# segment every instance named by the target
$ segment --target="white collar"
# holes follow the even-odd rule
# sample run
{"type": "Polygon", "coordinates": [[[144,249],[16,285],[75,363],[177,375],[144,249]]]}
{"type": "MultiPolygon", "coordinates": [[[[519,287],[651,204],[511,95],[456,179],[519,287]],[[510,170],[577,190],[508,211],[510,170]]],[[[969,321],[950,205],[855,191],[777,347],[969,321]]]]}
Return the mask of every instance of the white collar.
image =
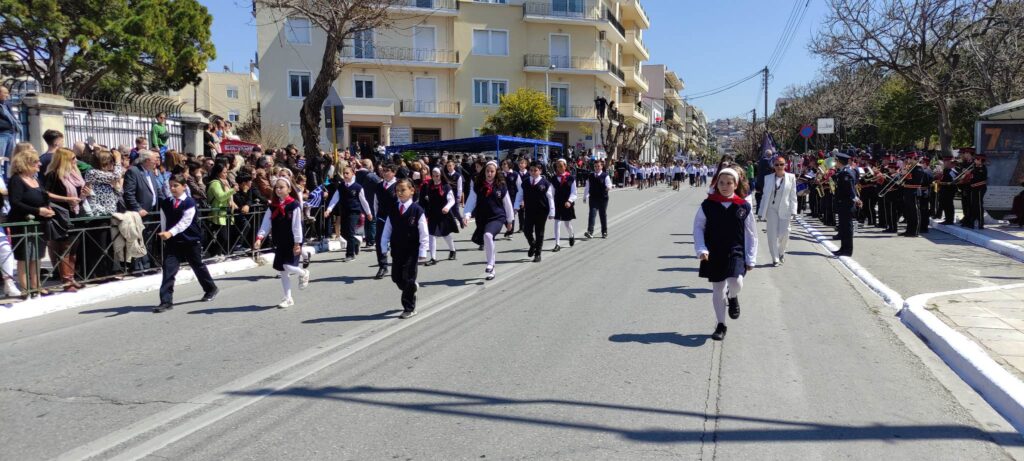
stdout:
{"type": "Polygon", "coordinates": [[[405,201],[399,201],[400,205],[404,206],[407,210],[412,203],[412,199],[411,198],[405,201]]]}

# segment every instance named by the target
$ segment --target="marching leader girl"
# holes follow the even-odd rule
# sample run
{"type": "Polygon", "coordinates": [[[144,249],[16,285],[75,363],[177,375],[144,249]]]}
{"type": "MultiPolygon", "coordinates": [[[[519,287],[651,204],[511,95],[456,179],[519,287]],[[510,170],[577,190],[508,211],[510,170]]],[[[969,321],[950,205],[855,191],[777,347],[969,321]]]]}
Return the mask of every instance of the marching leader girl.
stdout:
{"type": "Polygon", "coordinates": [[[505,177],[498,173],[498,165],[493,161],[489,161],[475,178],[465,207],[464,218],[464,225],[468,225],[469,218],[476,216],[476,229],[471,240],[478,245],[483,245],[486,256],[486,265],[485,270],[486,280],[493,280],[495,276],[495,253],[494,236],[500,232],[503,224],[510,231],[515,220],[512,202],[505,184],[505,177]]]}
{"type": "Polygon", "coordinates": [[[413,201],[415,191],[412,180],[402,178],[395,187],[398,199],[397,209],[387,217],[382,234],[381,245],[385,258],[390,249],[392,256],[392,280],[402,292],[401,301],[403,308],[400,318],[406,319],[415,315],[418,266],[418,262],[425,259],[429,237],[426,214],[422,207],[413,201]]]}
{"type": "Polygon", "coordinates": [[[279,272],[283,290],[283,298],[277,307],[283,309],[294,305],[291,290],[290,275],[298,276],[300,289],[305,289],[309,283],[309,271],[299,267],[302,253],[303,234],[301,225],[302,221],[302,206],[297,193],[288,179],[279,177],[274,183],[274,196],[264,216],[253,247],[258,250],[269,232],[274,245],[274,259],[273,268],[279,272]]]}
{"type": "Polygon", "coordinates": [[[419,195],[419,203],[426,213],[429,233],[429,246],[430,260],[425,263],[426,267],[437,264],[436,256],[437,252],[437,237],[443,238],[447,245],[449,250],[448,260],[456,260],[456,252],[454,239],[451,233],[458,232],[458,226],[452,212],[456,202],[451,188],[442,177],[440,169],[435,167],[432,171],[430,182],[424,183],[419,195]]]}
{"type": "Polygon", "coordinates": [[[574,206],[577,196],[576,179],[568,172],[566,161],[562,159],[558,159],[555,164],[555,175],[552,179],[552,185],[554,189],[555,207],[555,221],[554,232],[555,246],[552,251],[557,253],[561,249],[560,244],[561,240],[560,227],[564,227],[569,235],[569,244],[571,248],[575,242],[572,220],[576,218],[574,206]]]}
{"type": "Polygon", "coordinates": [[[725,315],[727,302],[730,319],[738,319],[740,314],[738,295],[742,288],[744,275],[754,267],[757,253],[757,237],[751,205],[743,197],[747,192],[747,185],[738,172],[731,168],[724,168],[719,173],[712,192],[697,211],[694,221],[693,230],[695,249],[700,263],[699,276],[708,279],[713,285],[712,299],[718,323],[712,336],[713,340],[722,340],[726,334],[725,315]]]}

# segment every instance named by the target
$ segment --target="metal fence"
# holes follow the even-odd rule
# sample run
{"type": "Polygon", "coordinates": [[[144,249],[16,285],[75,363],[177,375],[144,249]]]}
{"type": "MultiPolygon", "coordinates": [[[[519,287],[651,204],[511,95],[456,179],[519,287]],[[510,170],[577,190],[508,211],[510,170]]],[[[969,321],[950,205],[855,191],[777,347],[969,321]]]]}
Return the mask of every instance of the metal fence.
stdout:
{"type": "MultiPolygon", "coordinates": [[[[76,108],[64,111],[65,138],[68,145],[75,142],[92,140],[99,144],[114,148],[121,144],[131,147],[135,145],[135,139],[141,135],[148,139],[151,128],[156,121],[151,115],[134,115],[109,112],[102,112],[76,108]]],[[[169,118],[166,123],[169,136],[168,143],[168,149],[182,150],[183,139],[181,122],[169,118]]]]}

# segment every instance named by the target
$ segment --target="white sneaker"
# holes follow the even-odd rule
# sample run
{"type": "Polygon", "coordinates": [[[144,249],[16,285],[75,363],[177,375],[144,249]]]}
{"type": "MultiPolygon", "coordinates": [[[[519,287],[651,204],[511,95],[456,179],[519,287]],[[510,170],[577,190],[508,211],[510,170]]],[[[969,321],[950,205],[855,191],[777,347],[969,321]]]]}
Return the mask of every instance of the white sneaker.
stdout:
{"type": "Polygon", "coordinates": [[[311,271],[305,270],[303,274],[299,276],[299,285],[300,289],[304,289],[308,287],[309,284],[310,272],[311,271]]]}
{"type": "Polygon", "coordinates": [[[277,306],[277,308],[281,309],[293,306],[294,302],[292,298],[288,297],[289,298],[284,298],[277,306]]]}
{"type": "Polygon", "coordinates": [[[18,297],[22,295],[22,293],[12,279],[4,279],[4,288],[7,296],[14,297],[18,297]]]}

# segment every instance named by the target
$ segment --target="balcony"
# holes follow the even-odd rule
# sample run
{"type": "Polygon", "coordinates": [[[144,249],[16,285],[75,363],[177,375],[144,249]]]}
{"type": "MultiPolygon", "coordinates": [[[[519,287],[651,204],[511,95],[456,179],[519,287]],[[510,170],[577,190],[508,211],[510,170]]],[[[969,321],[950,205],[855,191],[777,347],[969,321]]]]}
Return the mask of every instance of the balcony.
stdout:
{"type": "Polygon", "coordinates": [[[650,20],[646,12],[643,8],[639,0],[624,0],[621,4],[622,20],[627,21],[633,21],[639,24],[641,24],[644,29],[648,29],[652,26],[650,20]]]}
{"type": "Polygon", "coordinates": [[[620,112],[628,119],[632,117],[635,120],[643,124],[648,124],[650,121],[650,115],[649,110],[641,103],[628,103],[624,102],[620,107],[620,112]]]}
{"type": "Polygon", "coordinates": [[[405,13],[417,15],[446,16],[458,16],[459,3],[458,0],[390,0],[391,4],[388,9],[400,14],[405,13]]]}
{"type": "Polygon", "coordinates": [[[524,72],[543,73],[548,72],[552,74],[573,75],[592,75],[597,77],[607,84],[612,86],[619,87],[625,84],[625,76],[620,69],[606,59],[599,57],[559,56],[531,54],[524,56],[524,72]]]}
{"type": "Polygon", "coordinates": [[[597,114],[596,109],[593,105],[585,106],[563,106],[553,105],[557,113],[556,117],[556,121],[563,122],[597,122],[597,114]]]}
{"type": "Polygon", "coordinates": [[[434,101],[412,100],[407,99],[399,101],[399,108],[400,116],[404,117],[427,118],[458,119],[462,118],[461,111],[461,104],[457,101],[434,101]]]}
{"type": "Polygon", "coordinates": [[[666,87],[664,92],[665,98],[668,101],[674,102],[678,104],[683,104],[683,99],[678,92],[670,87],[666,87]]]}
{"type": "Polygon", "coordinates": [[[642,35],[640,29],[632,29],[626,32],[626,50],[631,53],[641,58],[641,61],[649,61],[651,56],[649,50],[642,41],[642,35]]]}
{"type": "Polygon", "coordinates": [[[623,69],[625,76],[625,82],[627,86],[639,89],[641,93],[649,91],[649,83],[647,79],[637,67],[624,67],[623,69]]]}
{"type": "Polygon", "coordinates": [[[411,48],[403,47],[362,45],[364,46],[346,46],[341,49],[341,60],[348,63],[356,63],[375,64],[385,66],[397,66],[413,68],[458,68],[460,60],[459,52],[455,50],[447,50],[411,48]]]}
{"type": "Polygon", "coordinates": [[[342,102],[345,108],[345,115],[382,116],[390,117],[395,115],[395,100],[386,98],[365,98],[343,97],[342,102]]]}
{"type": "Polygon", "coordinates": [[[604,33],[606,39],[617,44],[624,44],[626,31],[610,9],[604,7],[603,3],[598,1],[564,0],[536,0],[525,2],[523,7],[524,15],[524,21],[529,22],[575,25],[588,25],[595,26],[604,33]]]}

